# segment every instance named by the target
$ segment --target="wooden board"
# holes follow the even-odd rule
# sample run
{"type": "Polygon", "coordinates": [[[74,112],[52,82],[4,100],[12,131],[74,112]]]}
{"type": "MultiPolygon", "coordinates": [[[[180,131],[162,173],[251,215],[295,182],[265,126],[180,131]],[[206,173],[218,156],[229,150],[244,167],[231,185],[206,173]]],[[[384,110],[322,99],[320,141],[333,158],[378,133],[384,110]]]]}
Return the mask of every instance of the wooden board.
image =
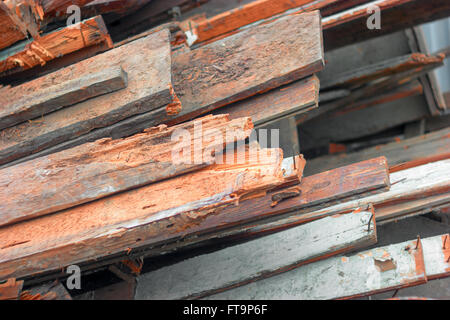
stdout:
{"type": "Polygon", "coordinates": [[[193,43],[206,41],[221,35],[228,33],[241,27],[252,23],[278,14],[293,8],[298,7],[310,2],[310,0],[280,0],[276,1],[266,0],[257,0],[244,5],[217,15],[211,18],[198,21],[190,21],[183,23],[191,28],[184,31],[192,33],[191,37],[195,39],[193,43]]]}
{"type": "Polygon", "coordinates": [[[113,44],[103,20],[101,16],[97,16],[74,25],[69,26],[41,36],[39,39],[31,40],[20,43],[6,50],[0,54],[0,77],[35,67],[44,65],[49,61],[84,48],[92,46],[104,42],[108,44],[109,48],[112,48],[113,44]]]}
{"type": "Polygon", "coordinates": [[[263,197],[241,201],[238,206],[230,206],[214,214],[210,214],[195,225],[178,220],[187,227],[179,230],[177,235],[170,243],[168,237],[161,238],[163,245],[156,245],[145,250],[147,257],[178,250],[182,248],[201,246],[212,243],[216,245],[227,241],[245,238],[249,239],[256,236],[284,229],[321,218],[312,215],[298,223],[271,226],[271,222],[289,220],[289,217],[295,218],[297,212],[307,213],[316,211],[320,208],[328,207],[339,202],[385,191],[389,186],[389,177],[385,158],[378,158],[344,167],[316,175],[304,178],[299,186],[283,188],[269,193],[263,197]]]}
{"type": "Polygon", "coordinates": [[[450,157],[450,129],[447,128],[439,131],[433,132],[413,138],[401,140],[386,144],[364,149],[360,151],[349,153],[342,153],[324,156],[309,160],[305,170],[305,175],[310,175],[327,170],[372,158],[379,156],[386,156],[391,172],[394,172],[432,162],[445,159],[450,157]]]}
{"type": "Polygon", "coordinates": [[[280,86],[310,75],[322,69],[324,65],[322,46],[320,16],[318,12],[313,12],[283,17],[271,23],[254,27],[237,34],[190,51],[182,52],[173,57],[173,70],[174,88],[183,106],[181,113],[172,121],[183,121],[226,105],[280,86]],[[279,59],[281,54],[284,59],[279,59]],[[304,53],[299,56],[298,52],[304,53]]]}
{"type": "Polygon", "coordinates": [[[351,44],[360,41],[390,33],[427,22],[444,18],[450,15],[450,3],[445,0],[431,0],[427,1],[417,0],[380,0],[376,2],[372,1],[366,4],[336,14],[323,19],[325,50],[329,50],[351,44]],[[381,12],[381,29],[371,29],[367,28],[367,18],[374,13],[367,10],[374,3],[379,7],[381,12]]]}
{"type": "Polygon", "coordinates": [[[213,114],[225,113],[229,114],[232,119],[241,117],[245,115],[251,117],[252,121],[256,127],[266,125],[272,122],[293,116],[317,108],[318,104],[319,85],[319,81],[316,76],[312,76],[270,91],[226,106],[213,111],[213,114]]]}
{"type": "Polygon", "coordinates": [[[417,69],[431,64],[442,62],[444,57],[443,55],[431,56],[421,53],[414,53],[408,55],[391,58],[387,60],[345,72],[337,75],[335,74],[321,77],[321,89],[323,90],[334,87],[345,87],[358,86],[374,80],[409,70],[417,69]]]}
{"type": "Polygon", "coordinates": [[[211,116],[178,126],[169,128],[162,127],[150,129],[144,133],[120,140],[104,139],[0,170],[0,226],[41,216],[145,185],[203,168],[214,162],[214,157],[207,154],[212,151],[221,152],[227,144],[242,141],[249,137],[253,127],[249,118],[241,118],[230,121],[227,116],[211,116]],[[173,140],[172,135],[182,130],[190,136],[186,142],[193,155],[196,148],[200,156],[187,155],[184,164],[174,161],[172,151],[179,145],[179,140],[173,140]]]}
{"type": "MultiPolygon", "coordinates": [[[[375,208],[378,222],[399,217],[403,214],[402,210],[389,210],[394,206],[402,203],[407,204],[415,200],[426,199],[430,197],[447,194],[450,192],[450,159],[434,162],[390,174],[391,184],[390,190],[376,195],[369,196],[335,205],[309,214],[316,217],[323,217],[323,215],[334,214],[351,210],[356,207],[364,207],[371,203],[375,208]],[[385,207],[387,212],[382,212],[385,207]]],[[[307,218],[303,215],[302,219],[307,218]]]]}
{"type": "Polygon", "coordinates": [[[173,265],[165,267],[137,277],[137,285],[135,298],[141,300],[166,300],[199,298],[275,275],[321,259],[376,243],[376,230],[372,212],[363,211],[344,215],[327,218],[261,238],[182,261],[173,265]]]}
{"type": "MultiPolygon", "coordinates": [[[[127,85],[127,75],[120,66],[115,66],[93,73],[87,73],[78,78],[68,80],[62,83],[44,88],[38,91],[33,90],[39,85],[34,85],[29,82],[22,85],[11,88],[0,95],[0,102],[3,108],[0,111],[0,130],[28,120],[34,119],[67,106],[72,105],[97,96],[125,88],[127,85]],[[32,91],[29,91],[30,86],[32,91]]],[[[41,82],[40,78],[34,82],[41,82]]]]}
{"type": "MultiPolygon", "coordinates": [[[[107,127],[128,117],[159,108],[165,113],[175,113],[179,111],[180,106],[173,103],[175,98],[171,83],[171,55],[168,30],[162,30],[157,33],[104,53],[59,70],[49,75],[42,77],[40,81],[30,83],[30,87],[45,87],[50,83],[55,84],[56,80],[59,84],[72,78],[77,74],[84,74],[86,70],[96,72],[112,66],[121,66],[128,76],[128,85],[125,89],[97,97],[57,111],[47,115],[37,121],[25,123],[0,131],[0,165],[86,134],[95,129],[107,127]]],[[[109,136],[97,136],[95,140],[109,136]]],[[[142,130],[153,125],[148,123],[142,130]]]]}
{"type": "Polygon", "coordinates": [[[85,204],[50,215],[0,228],[0,279],[29,276],[57,270],[63,266],[101,260],[112,255],[128,256],[135,248],[147,246],[178,236],[184,229],[188,234],[190,225],[195,226],[211,214],[219,213],[221,208],[234,205],[248,198],[256,197],[286,184],[290,185],[300,182],[297,170],[293,176],[286,177],[283,172],[281,150],[277,149],[259,150],[256,157],[247,157],[243,163],[215,165],[192,173],[156,183],[85,204]]]}
{"type": "Polygon", "coordinates": [[[282,274],[208,297],[210,299],[230,299],[237,300],[246,299],[251,300],[258,299],[263,300],[276,299],[315,300],[354,298],[411,286],[422,284],[427,281],[424,262],[424,252],[420,240],[414,240],[379,248],[373,249],[349,256],[334,257],[303,266],[282,274]]]}

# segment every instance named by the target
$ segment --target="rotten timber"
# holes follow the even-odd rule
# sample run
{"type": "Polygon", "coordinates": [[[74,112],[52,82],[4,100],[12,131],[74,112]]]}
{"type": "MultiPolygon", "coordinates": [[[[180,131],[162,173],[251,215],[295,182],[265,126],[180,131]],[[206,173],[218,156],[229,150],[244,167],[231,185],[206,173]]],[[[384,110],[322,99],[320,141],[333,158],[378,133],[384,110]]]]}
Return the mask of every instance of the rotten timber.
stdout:
{"type": "Polygon", "coordinates": [[[113,45],[103,20],[101,16],[95,17],[41,36],[37,39],[30,41],[26,41],[19,43],[3,52],[0,56],[0,77],[2,77],[38,66],[43,66],[49,61],[67,54],[75,52],[81,49],[104,43],[111,49],[113,45]]]}
{"type": "Polygon", "coordinates": [[[26,220],[65,209],[114,194],[206,167],[214,162],[214,157],[208,154],[212,152],[220,153],[227,144],[242,141],[249,137],[253,126],[248,118],[229,120],[227,116],[209,116],[189,123],[169,128],[164,127],[152,128],[143,133],[125,139],[117,140],[105,139],[73,148],[0,170],[0,226],[26,220]],[[201,160],[190,155],[184,163],[174,163],[172,151],[180,142],[172,139],[172,134],[184,129],[189,135],[188,148],[201,153],[201,160]],[[195,130],[202,130],[199,135],[195,130]]]}
{"type": "Polygon", "coordinates": [[[199,298],[275,275],[309,263],[376,243],[376,230],[373,212],[367,211],[363,211],[327,218],[271,235],[189,259],[142,275],[137,278],[136,299],[155,300],[192,299],[199,298]],[[330,232],[324,233],[324,229],[330,232]]]}
{"type": "Polygon", "coordinates": [[[245,115],[251,117],[252,121],[256,127],[266,125],[278,120],[290,117],[317,108],[318,104],[319,90],[319,80],[315,75],[307,78],[270,91],[226,106],[213,111],[213,114],[225,113],[230,115],[232,119],[241,117],[245,115]]]}
{"type": "Polygon", "coordinates": [[[320,13],[312,12],[283,17],[271,23],[250,28],[240,33],[190,51],[181,52],[173,57],[173,68],[174,88],[183,106],[183,109],[175,121],[182,121],[205,113],[226,105],[297,80],[321,70],[324,65],[322,45],[320,13]],[[278,59],[280,55],[284,56],[282,60],[278,59]],[[298,52],[304,53],[299,56],[298,52]]]}
{"type": "Polygon", "coordinates": [[[430,0],[426,1],[418,0],[380,0],[376,1],[372,1],[325,18],[323,20],[325,50],[330,50],[371,38],[379,36],[439,19],[444,18],[450,15],[450,2],[445,0],[430,0]],[[382,25],[380,29],[369,29],[367,26],[367,18],[374,13],[368,9],[375,4],[380,10],[382,25]]]}
{"type": "MultiPolygon", "coordinates": [[[[385,159],[381,158],[354,164],[316,175],[304,178],[299,186],[280,188],[262,197],[241,201],[238,206],[232,206],[225,208],[216,214],[210,214],[200,221],[196,225],[181,223],[185,226],[182,230],[178,230],[171,241],[167,235],[159,239],[161,243],[137,252],[137,255],[153,256],[189,247],[196,247],[211,243],[217,244],[230,240],[246,238],[248,239],[259,235],[281,230],[298,225],[294,223],[265,228],[268,222],[281,220],[295,214],[299,211],[306,212],[316,211],[320,208],[327,207],[340,202],[362,196],[382,192],[389,188],[389,178],[385,159]]],[[[306,223],[316,219],[305,219],[300,223],[306,223]]]]}
{"type": "Polygon", "coordinates": [[[365,197],[335,205],[303,216],[299,215],[298,219],[308,220],[308,216],[318,218],[331,214],[348,211],[356,207],[364,207],[371,203],[374,207],[376,212],[376,218],[379,223],[396,219],[406,216],[410,216],[421,209],[427,208],[430,212],[433,207],[433,200],[437,201],[436,205],[441,206],[449,203],[450,183],[450,160],[447,159],[396,172],[390,174],[391,184],[390,190],[379,194],[365,197]]]}
{"type": "Polygon", "coordinates": [[[282,274],[208,297],[212,299],[289,299],[314,300],[355,298],[426,283],[427,280],[424,261],[424,249],[420,239],[361,252],[350,256],[335,257],[303,266],[282,274]]]}
{"type": "Polygon", "coordinates": [[[34,119],[67,106],[72,105],[97,96],[125,88],[127,85],[127,76],[120,66],[114,66],[95,73],[88,73],[77,78],[38,90],[34,90],[40,86],[41,79],[35,80],[38,85],[33,85],[33,81],[9,89],[1,93],[0,98],[3,108],[0,112],[0,130],[28,120],[34,119]]]}
{"type": "Polygon", "coordinates": [[[400,140],[394,142],[365,149],[357,152],[336,154],[319,157],[309,160],[305,170],[305,175],[309,175],[342,166],[380,156],[386,156],[390,169],[390,173],[429,163],[450,158],[450,130],[449,128],[408,139],[400,140]]]}
{"type": "MultiPolygon", "coordinates": [[[[109,256],[122,256],[121,261],[135,249],[176,237],[179,233],[200,222],[210,215],[220,214],[222,208],[232,206],[248,198],[257,197],[271,190],[298,183],[303,169],[298,161],[293,176],[285,176],[282,164],[282,152],[278,149],[260,149],[255,157],[246,156],[244,164],[238,163],[231,165],[217,165],[156,183],[68,209],[53,215],[49,215],[0,228],[0,279],[32,276],[60,270],[62,266],[85,263],[89,261],[106,261],[109,256]],[[162,193],[166,200],[160,201],[162,193]]],[[[238,160],[241,153],[237,153],[238,160]]]]}
{"type": "MultiPolygon", "coordinates": [[[[28,160],[106,137],[120,138],[137,133],[151,126],[156,126],[162,123],[172,125],[193,119],[212,110],[310,75],[323,67],[323,57],[319,14],[309,13],[284,18],[270,24],[253,28],[234,36],[195,50],[174,54],[172,63],[175,94],[179,97],[182,108],[169,113],[163,108],[142,111],[119,121],[80,132],[71,135],[69,140],[58,135],[58,142],[47,138],[45,146],[33,151],[33,155],[17,161],[28,160]],[[278,41],[282,41],[285,59],[278,59],[280,52],[278,41]],[[259,48],[259,56],[255,57],[255,46],[259,48]],[[298,50],[308,52],[304,55],[298,55],[298,50]],[[279,27],[287,32],[280,34],[279,27]],[[279,61],[279,65],[274,64],[273,61],[279,61]],[[272,38],[266,34],[275,34],[272,38]]],[[[52,115],[45,127],[42,131],[62,131],[60,110],[52,115]]],[[[154,34],[127,44],[126,51],[132,45],[156,35],[154,34]]],[[[77,109],[86,107],[86,103],[76,105],[77,109]]],[[[16,159],[25,157],[25,154],[16,155],[16,159]]],[[[133,76],[128,72],[130,84],[133,76]]],[[[110,51],[114,52],[125,46],[110,51]]],[[[9,156],[16,154],[9,152],[9,156]]],[[[10,158],[7,162],[14,161],[10,158]]]]}
{"type": "MultiPolygon", "coordinates": [[[[90,99],[86,101],[58,110],[45,116],[38,120],[17,125],[0,131],[0,164],[4,164],[87,134],[95,129],[108,128],[104,133],[95,136],[95,140],[107,137],[112,125],[124,119],[159,108],[165,115],[179,112],[180,105],[176,102],[171,83],[171,55],[168,30],[161,31],[144,38],[106,52],[57,71],[50,75],[46,75],[32,85],[45,87],[49,84],[66,81],[78,74],[84,74],[86,70],[96,72],[112,66],[121,66],[128,76],[128,85],[124,89],[90,99]]],[[[153,125],[147,122],[142,128],[133,130],[129,135],[139,132],[153,125]]],[[[131,123],[128,127],[134,128],[135,123],[131,123]]]]}
{"type": "Polygon", "coordinates": [[[345,88],[361,85],[384,77],[414,69],[422,68],[428,65],[438,63],[442,63],[444,57],[442,54],[433,56],[431,56],[421,53],[415,53],[399,57],[395,57],[381,62],[359,68],[355,70],[351,70],[338,75],[334,74],[327,77],[321,77],[321,89],[324,90],[334,87],[345,88]]]}

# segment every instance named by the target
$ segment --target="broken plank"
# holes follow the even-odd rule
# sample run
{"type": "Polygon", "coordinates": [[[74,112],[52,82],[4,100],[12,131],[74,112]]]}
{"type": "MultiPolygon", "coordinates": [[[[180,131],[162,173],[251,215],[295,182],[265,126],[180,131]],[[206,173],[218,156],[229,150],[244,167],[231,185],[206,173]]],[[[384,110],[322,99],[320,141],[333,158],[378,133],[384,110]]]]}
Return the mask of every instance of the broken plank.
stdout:
{"type": "Polygon", "coordinates": [[[121,193],[49,215],[0,228],[0,279],[7,278],[13,273],[18,277],[29,276],[59,270],[63,266],[101,260],[112,255],[129,255],[132,250],[176,237],[183,230],[202,221],[207,215],[219,213],[221,208],[233,205],[248,198],[254,198],[279,187],[299,183],[298,170],[294,176],[285,177],[283,170],[281,149],[257,149],[257,155],[248,157],[253,153],[240,151],[236,156],[240,159],[242,155],[247,155],[242,164],[240,160],[234,164],[219,164],[185,175],[151,184],[137,189],[121,193]],[[165,200],[161,202],[161,193],[165,200]]]}
{"type": "Polygon", "coordinates": [[[230,115],[232,119],[244,116],[251,117],[253,124],[257,127],[269,124],[274,121],[280,120],[286,118],[317,108],[318,104],[319,86],[319,81],[315,75],[307,78],[261,94],[226,106],[213,111],[213,114],[225,113],[230,115]]]}
{"type": "Polygon", "coordinates": [[[249,137],[253,128],[251,122],[247,117],[229,121],[227,116],[210,116],[188,123],[170,128],[163,127],[150,129],[144,133],[120,140],[103,139],[0,170],[0,226],[26,220],[58,211],[131,189],[206,167],[214,162],[214,157],[209,154],[213,151],[217,153],[221,152],[227,144],[242,141],[249,137]],[[177,162],[172,153],[180,142],[171,136],[182,130],[189,138],[183,141],[193,154],[184,155],[183,162],[177,162]]]}
{"type": "Polygon", "coordinates": [[[247,299],[285,299],[316,300],[352,298],[360,297],[382,292],[423,284],[427,281],[424,262],[424,250],[420,240],[414,240],[361,252],[350,256],[335,257],[320,261],[300,267],[279,275],[208,297],[212,299],[232,299],[236,300],[247,299]]]}
{"type": "Polygon", "coordinates": [[[43,79],[38,79],[31,82],[38,82],[37,86],[29,82],[22,85],[11,88],[1,94],[0,98],[3,108],[0,112],[0,130],[28,120],[34,119],[64,107],[78,103],[100,95],[109,93],[127,87],[127,75],[120,66],[115,66],[97,72],[84,74],[79,78],[72,79],[61,83],[44,88],[38,91],[34,90],[43,79]],[[29,88],[31,84],[31,93],[29,88]]]}
{"type": "Polygon", "coordinates": [[[137,278],[136,299],[154,300],[193,299],[199,298],[266,278],[321,259],[376,243],[376,230],[372,211],[361,211],[340,216],[330,217],[281,232],[254,240],[195,257],[142,275],[137,278]],[[322,230],[329,230],[325,234],[322,230]]]}
{"type": "MultiPolygon", "coordinates": [[[[42,77],[42,81],[33,84],[41,86],[57,81],[60,83],[72,78],[77,74],[84,74],[86,70],[96,72],[112,66],[121,66],[128,76],[128,85],[124,89],[90,99],[74,105],[58,110],[43,117],[39,120],[20,124],[0,131],[0,164],[4,164],[89,133],[93,130],[108,127],[126,118],[160,108],[162,113],[178,113],[180,106],[176,102],[171,83],[171,55],[168,30],[161,31],[65,68],[59,70],[49,75],[42,77]]],[[[109,136],[107,135],[97,135],[95,140],[109,136]]],[[[154,124],[146,123],[142,130],[154,124]]],[[[130,135],[139,132],[134,130],[130,135]]]]}
{"type": "Polygon", "coordinates": [[[176,54],[173,59],[173,70],[174,88],[183,106],[182,110],[173,121],[184,121],[226,105],[297,80],[312,74],[322,69],[324,65],[322,46],[320,13],[312,12],[283,17],[270,23],[250,28],[240,33],[190,51],[186,51],[176,54]],[[283,60],[279,59],[280,54],[284,55],[283,60]],[[298,52],[304,53],[299,56],[298,52]]]}
{"type": "Polygon", "coordinates": [[[108,44],[109,48],[112,48],[113,44],[103,20],[101,16],[95,17],[41,36],[39,39],[24,41],[6,50],[0,54],[0,77],[2,77],[37,66],[41,66],[54,59],[79,50],[88,47],[104,42],[108,44]]]}
{"type": "Polygon", "coordinates": [[[305,170],[305,175],[311,175],[323,171],[380,156],[384,156],[387,158],[391,173],[402,170],[414,167],[431,162],[442,160],[450,158],[450,129],[448,128],[439,131],[433,132],[420,136],[408,139],[400,140],[386,144],[364,149],[360,151],[349,153],[342,153],[331,155],[327,155],[309,160],[305,170]]]}

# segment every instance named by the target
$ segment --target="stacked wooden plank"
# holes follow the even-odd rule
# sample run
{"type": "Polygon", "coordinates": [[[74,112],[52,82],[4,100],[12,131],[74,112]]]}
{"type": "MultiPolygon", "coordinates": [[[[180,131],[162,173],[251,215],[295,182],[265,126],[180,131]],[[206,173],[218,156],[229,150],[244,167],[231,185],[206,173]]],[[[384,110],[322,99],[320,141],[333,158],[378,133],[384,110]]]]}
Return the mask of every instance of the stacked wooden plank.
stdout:
{"type": "Polygon", "coordinates": [[[233,1],[64,0],[0,1],[0,185],[0,299],[71,299],[58,280],[65,279],[68,266],[78,265],[85,276],[106,270],[136,286],[135,299],[261,298],[330,299],[358,297],[424,283],[430,280],[449,276],[450,235],[410,241],[355,253],[377,243],[377,226],[429,212],[445,212],[450,206],[449,130],[445,118],[448,108],[431,71],[443,65],[449,49],[428,53],[419,29],[402,29],[450,15],[449,1],[383,0],[288,0],[244,0],[241,6],[233,1]],[[373,30],[366,26],[374,5],[382,12],[382,28],[373,30]],[[65,25],[70,4],[80,7],[83,20],[74,25],[65,25]]]}
{"type": "MultiPolygon", "coordinates": [[[[113,66],[121,66],[128,77],[128,86],[124,89],[67,107],[30,122],[19,124],[1,131],[0,163],[5,164],[29,156],[41,156],[67,148],[106,137],[118,138],[137,133],[152,125],[180,123],[256,94],[261,93],[309,76],[323,68],[323,58],[320,17],[316,12],[281,18],[273,23],[253,28],[241,33],[195,50],[188,50],[170,55],[169,31],[165,29],[37,79],[23,85],[35,88],[47,85],[55,81],[62,82],[71,73],[71,79],[81,77],[87,68],[92,72],[113,66]],[[282,45],[285,59],[274,65],[282,45]],[[255,46],[260,47],[259,54],[254,53],[255,46]],[[299,56],[298,50],[306,52],[299,56]],[[279,29],[287,31],[280,34],[279,29]]],[[[301,112],[317,103],[318,82],[314,78],[295,85],[301,94],[295,101],[295,108],[285,103],[279,109],[287,109],[288,114],[301,112]]],[[[251,106],[241,105],[238,109],[250,109],[251,106]]],[[[275,97],[280,105],[284,99],[275,97]]],[[[265,120],[275,116],[266,115],[265,120]]],[[[267,91],[266,96],[275,94],[267,91]]]]}

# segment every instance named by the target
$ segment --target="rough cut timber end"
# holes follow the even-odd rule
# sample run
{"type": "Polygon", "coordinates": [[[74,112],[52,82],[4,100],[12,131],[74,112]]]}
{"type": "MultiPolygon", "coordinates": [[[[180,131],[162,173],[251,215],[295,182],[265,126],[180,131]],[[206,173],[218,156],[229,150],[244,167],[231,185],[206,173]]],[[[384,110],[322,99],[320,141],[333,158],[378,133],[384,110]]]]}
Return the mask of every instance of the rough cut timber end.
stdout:
{"type": "Polygon", "coordinates": [[[185,51],[174,56],[173,67],[174,88],[181,101],[183,108],[180,118],[201,114],[243,99],[269,90],[305,77],[321,70],[324,65],[320,12],[312,12],[283,17],[270,23],[250,28],[239,33],[190,51],[185,51]]]}
{"type": "Polygon", "coordinates": [[[78,50],[102,43],[106,43],[109,48],[113,48],[113,44],[103,20],[102,16],[98,16],[67,27],[66,27],[44,35],[39,38],[27,43],[23,46],[21,43],[17,44],[17,48],[10,53],[5,57],[1,56],[0,67],[0,77],[2,77],[38,66],[44,66],[47,62],[78,50]]]}

